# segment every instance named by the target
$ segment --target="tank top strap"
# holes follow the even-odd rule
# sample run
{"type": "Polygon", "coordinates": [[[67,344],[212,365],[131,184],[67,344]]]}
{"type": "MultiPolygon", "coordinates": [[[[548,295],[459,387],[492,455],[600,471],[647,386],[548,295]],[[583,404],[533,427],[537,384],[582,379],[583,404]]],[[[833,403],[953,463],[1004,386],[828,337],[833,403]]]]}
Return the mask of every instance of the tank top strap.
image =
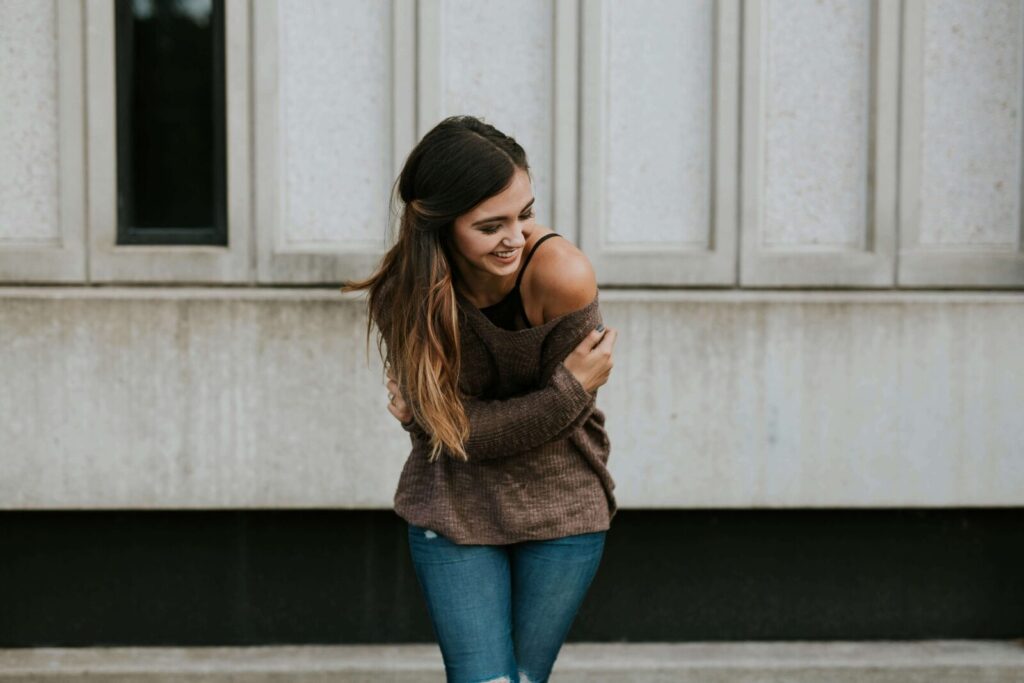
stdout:
{"type": "Polygon", "coordinates": [[[515,285],[515,289],[518,290],[524,273],[534,253],[541,243],[550,237],[559,236],[561,234],[553,232],[543,236],[534,244],[524,261],[523,265],[518,274],[515,285]]]}
{"type": "Polygon", "coordinates": [[[519,290],[522,277],[528,264],[534,253],[541,243],[548,238],[556,236],[560,236],[559,233],[553,232],[543,236],[536,242],[527,255],[523,265],[518,275],[514,289],[518,302],[521,316],[523,321],[527,327],[532,327],[526,312],[525,306],[521,292],[519,290]]]}

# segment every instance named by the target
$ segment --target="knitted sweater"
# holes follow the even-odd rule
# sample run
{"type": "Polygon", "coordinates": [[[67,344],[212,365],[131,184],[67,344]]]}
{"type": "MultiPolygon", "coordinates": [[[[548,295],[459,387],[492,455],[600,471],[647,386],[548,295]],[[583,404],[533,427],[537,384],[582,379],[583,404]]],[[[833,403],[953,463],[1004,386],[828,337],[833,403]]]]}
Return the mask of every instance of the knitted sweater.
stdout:
{"type": "Polygon", "coordinates": [[[561,361],[600,323],[599,294],[586,306],[533,327],[511,331],[494,325],[473,303],[457,292],[462,360],[460,383],[471,431],[465,445],[468,461],[457,460],[446,448],[435,462],[428,462],[429,436],[416,421],[403,426],[410,435],[412,448],[401,473],[394,497],[394,512],[410,523],[430,529],[458,544],[507,544],[530,540],[540,540],[609,529],[617,507],[612,491],[615,484],[606,467],[611,446],[604,428],[605,414],[595,406],[596,391],[589,393],[561,361]]]}

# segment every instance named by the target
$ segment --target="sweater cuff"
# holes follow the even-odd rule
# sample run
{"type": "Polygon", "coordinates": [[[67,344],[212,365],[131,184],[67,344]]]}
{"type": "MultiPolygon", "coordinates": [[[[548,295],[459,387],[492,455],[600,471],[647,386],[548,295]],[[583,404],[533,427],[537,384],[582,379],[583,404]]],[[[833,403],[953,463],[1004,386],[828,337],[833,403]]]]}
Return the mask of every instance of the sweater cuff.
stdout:
{"type": "Polygon", "coordinates": [[[558,390],[567,405],[571,407],[571,414],[576,415],[596,399],[595,395],[587,391],[573,373],[566,368],[563,361],[556,365],[549,382],[550,386],[558,390]]]}

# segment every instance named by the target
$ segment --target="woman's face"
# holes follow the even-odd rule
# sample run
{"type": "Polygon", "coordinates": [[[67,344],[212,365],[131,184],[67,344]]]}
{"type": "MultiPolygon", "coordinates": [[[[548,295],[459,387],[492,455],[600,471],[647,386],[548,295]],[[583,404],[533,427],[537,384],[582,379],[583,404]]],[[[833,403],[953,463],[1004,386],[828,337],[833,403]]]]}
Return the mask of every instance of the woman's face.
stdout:
{"type": "Polygon", "coordinates": [[[533,206],[534,197],[529,176],[525,170],[517,168],[512,182],[505,190],[481,203],[455,220],[452,233],[455,261],[464,278],[473,286],[501,284],[518,271],[526,238],[531,234],[535,226],[533,206]],[[500,252],[511,252],[506,259],[498,256],[500,252]]]}

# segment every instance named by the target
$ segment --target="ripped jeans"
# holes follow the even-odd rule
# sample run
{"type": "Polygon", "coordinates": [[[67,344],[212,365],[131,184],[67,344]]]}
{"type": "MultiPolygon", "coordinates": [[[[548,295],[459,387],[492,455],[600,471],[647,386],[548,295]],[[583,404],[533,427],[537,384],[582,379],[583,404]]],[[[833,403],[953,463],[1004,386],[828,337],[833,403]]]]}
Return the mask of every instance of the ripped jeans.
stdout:
{"type": "Polygon", "coordinates": [[[458,545],[430,529],[408,524],[408,537],[413,564],[442,653],[448,683],[545,683],[599,565],[603,552],[606,531],[504,545],[458,545]]]}

